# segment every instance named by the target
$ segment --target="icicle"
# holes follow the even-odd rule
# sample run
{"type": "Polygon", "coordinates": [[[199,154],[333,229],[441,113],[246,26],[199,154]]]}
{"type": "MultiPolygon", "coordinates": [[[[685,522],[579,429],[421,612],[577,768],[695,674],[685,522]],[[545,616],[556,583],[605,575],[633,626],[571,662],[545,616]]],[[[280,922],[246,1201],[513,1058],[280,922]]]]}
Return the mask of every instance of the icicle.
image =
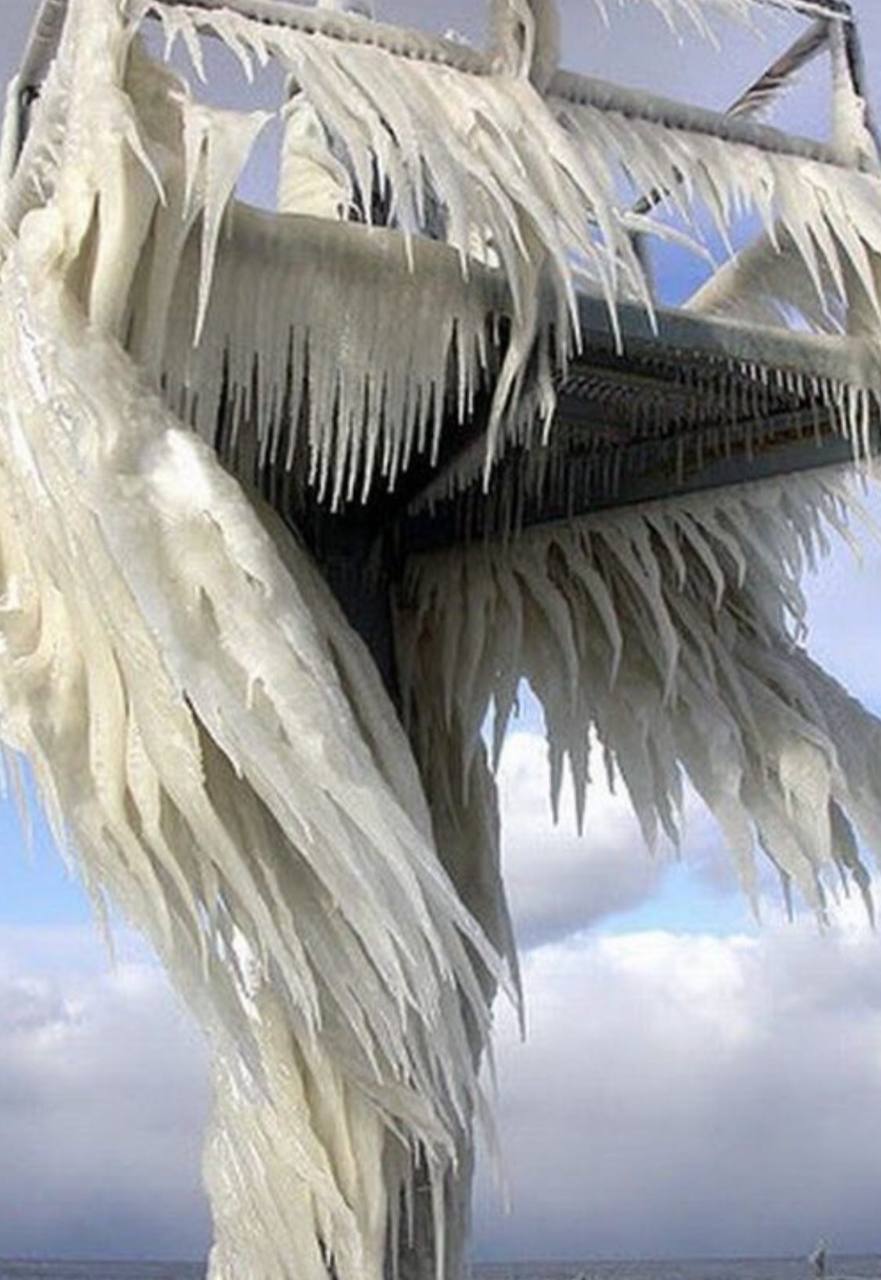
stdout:
{"type": "Polygon", "coordinates": [[[21,84],[18,76],[13,76],[8,85],[6,93],[2,127],[0,134],[0,193],[4,194],[10,184],[18,159],[22,140],[20,136],[21,84]]]}
{"type": "Polygon", "coordinates": [[[566,761],[577,780],[584,777],[583,743],[594,732],[627,784],[646,839],[652,845],[660,829],[677,839],[682,769],[720,821],[748,895],[756,902],[755,852],[762,848],[822,916],[825,904],[818,876],[836,860],[863,886],[866,873],[855,853],[830,826],[831,801],[881,851],[881,780],[872,764],[881,726],[792,647],[804,620],[804,599],[797,580],[816,551],[822,526],[840,530],[840,502],[852,503],[836,480],[788,477],[785,482],[766,482],[594,516],[502,541],[421,558],[412,564],[399,625],[407,694],[425,716],[425,690],[440,679],[436,716],[448,718],[460,699],[460,675],[468,664],[463,633],[451,620],[465,617],[477,562],[486,585],[477,611],[481,633],[467,642],[469,655],[479,643],[481,684],[469,679],[467,698],[477,725],[495,703],[497,751],[518,678],[528,681],[545,710],[554,794],[566,761]],[[512,627],[510,618],[528,610],[529,627],[512,627]],[[576,679],[561,654],[577,654],[576,679]]]}
{"type": "Polygon", "coordinates": [[[345,220],[354,203],[354,192],[351,178],[343,162],[334,155],[323,123],[304,95],[298,93],[293,96],[287,108],[279,185],[278,208],[279,212],[345,220]]]}
{"type": "MultiPolygon", "coordinates": [[[[553,448],[554,375],[578,347],[576,282],[592,279],[620,342],[620,299],[652,300],[621,200],[620,172],[671,190],[684,216],[705,203],[724,235],[741,209],[756,208],[771,246],[798,263],[824,317],[858,285],[875,305],[881,224],[876,178],[707,136],[541,96],[555,66],[553,5],[511,9],[522,25],[503,68],[462,52],[437,65],[372,44],[369,23],[296,13],[281,27],[223,9],[140,2],[128,20],[116,0],[71,0],[64,39],[40,109],[27,199],[8,193],[13,228],[0,231],[0,553],[7,582],[0,622],[0,697],[7,744],[28,754],[57,825],[64,814],[98,908],[109,894],[150,937],[207,1031],[215,1057],[218,1110],[206,1167],[218,1224],[212,1278],[287,1274],[293,1257],[304,1280],[379,1280],[418,1164],[431,1179],[436,1265],[461,1261],[465,1215],[442,1201],[467,1155],[493,992],[516,968],[500,879],[495,794],[480,734],[492,703],[498,748],[526,676],[546,709],[555,795],[568,767],[582,821],[591,731],[630,792],[648,843],[677,838],[684,773],[719,817],[751,895],[759,846],[823,913],[823,865],[835,861],[866,885],[848,830],[881,840],[881,730],[793,647],[805,614],[798,576],[843,507],[835,488],[806,479],[593,518],[539,533],[521,532],[533,491],[573,501],[576,483],[619,485],[621,455],[599,450],[575,475],[553,448]],[[445,417],[467,418],[487,386],[496,384],[491,434],[438,483],[454,493],[514,444],[534,454],[528,479],[486,472],[490,493],[464,507],[466,528],[498,516],[506,538],[410,565],[398,636],[411,746],[369,660],[300,546],[220,465],[265,488],[312,480],[329,507],[397,483],[417,454],[437,458],[445,417]],[[213,31],[250,72],[274,56],[293,76],[339,190],[371,220],[375,203],[387,206],[388,227],[261,213],[235,205],[232,192],[267,117],[205,108],[137,49],[136,16],[162,17],[170,45],[183,40],[200,75],[200,35],[213,31]]],[[[856,440],[865,440],[871,377],[835,381],[819,368],[819,391],[856,440]]],[[[776,383],[757,357],[743,406],[767,413],[776,383]]],[[[697,429],[708,421],[692,366],[683,379],[683,402],[697,429]]],[[[429,47],[406,35],[401,53],[429,47]]],[[[4,173],[16,140],[6,129],[4,173]]]]}
{"type": "Polygon", "coordinates": [[[243,113],[212,108],[185,98],[181,101],[186,180],[184,217],[192,216],[197,199],[202,212],[202,244],[194,345],[200,341],[209,303],[222,220],[233,193],[257,139],[271,117],[268,112],[243,113]]]}

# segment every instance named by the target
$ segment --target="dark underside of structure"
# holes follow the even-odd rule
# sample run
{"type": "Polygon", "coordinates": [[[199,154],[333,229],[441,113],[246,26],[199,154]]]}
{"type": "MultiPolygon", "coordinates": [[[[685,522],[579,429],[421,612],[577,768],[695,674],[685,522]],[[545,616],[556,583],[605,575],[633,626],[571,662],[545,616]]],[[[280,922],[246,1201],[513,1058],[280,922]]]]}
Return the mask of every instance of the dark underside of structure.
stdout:
{"type": "Polygon", "coordinates": [[[877,401],[861,388],[873,354],[860,339],[818,336],[658,310],[652,320],[640,306],[624,304],[618,308],[619,338],[614,333],[606,304],[599,296],[580,298],[581,350],[558,386],[558,408],[544,446],[511,445],[494,467],[488,488],[482,481],[489,396],[468,424],[449,424],[436,459],[417,456],[394,488],[334,512],[309,500],[295,519],[356,628],[369,644],[390,686],[394,688],[387,592],[376,588],[401,578],[408,557],[626,506],[844,464],[881,450],[881,415],[877,401]]]}
{"type": "MultiPolygon", "coordinates": [[[[521,444],[510,442],[495,460],[487,485],[484,469],[495,368],[486,371],[485,390],[466,422],[450,411],[437,449],[415,454],[391,487],[376,482],[365,497],[332,509],[307,487],[252,458],[242,466],[226,456],[222,413],[217,424],[218,452],[241,476],[252,481],[307,542],[359,628],[379,651],[387,646],[388,627],[369,600],[377,582],[398,580],[409,556],[641,502],[841,464],[878,450],[880,408],[865,388],[878,385],[877,356],[861,338],[823,336],[658,308],[651,317],[643,306],[620,302],[614,325],[605,299],[598,294],[579,297],[579,347],[565,374],[557,376],[555,417],[541,442],[540,428],[521,444]]],[[[560,72],[551,89],[563,100],[587,99],[624,115],[646,113],[714,137],[836,166],[840,161],[832,149],[767,128],[750,118],[755,108],[829,44],[832,19],[852,16],[844,0],[789,0],[814,25],[724,114],[686,110],[660,99],[649,109],[631,92],[560,72]]],[[[327,233],[304,221],[295,238],[276,240],[279,222],[253,210],[237,214],[247,233],[236,248],[268,276],[291,264],[266,252],[328,253],[327,233]]],[[[24,147],[33,101],[38,97],[63,29],[68,0],[45,0],[22,72],[19,146],[24,147]]],[[[358,240],[355,226],[339,227],[339,264],[357,248],[359,260],[372,260],[379,287],[390,289],[411,271],[399,234],[378,228],[358,240]]],[[[334,16],[266,0],[237,0],[236,9],[263,22],[334,32],[334,16]]],[[[477,75],[487,70],[481,54],[442,42],[415,41],[416,56],[461,64],[477,75]]],[[[863,89],[862,63],[855,24],[847,22],[847,58],[855,90],[863,89]]],[[[363,40],[397,48],[394,30],[367,23],[363,40]]],[[[665,194],[655,191],[639,210],[648,212],[665,194]]],[[[220,0],[194,0],[195,8],[216,9],[220,0]]],[[[308,369],[289,369],[288,378],[308,380],[308,369]]],[[[289,422],[278,430],[283,440],[296,424],[289,422]]]]}
{"type": "Polygon", "coordinates": [[[652,319],[640,305],[619,305],[620,338],[615,335],[603,298],[583,295],[580,299],[581,350],[559,383],[557,412],[543,445],[511,445],[494,467],[488,488],[481,471],[488,401],[467,425],[450,424],[435,460],[417,457],[391,492],[332,514],[313,509],[306,523],[322,553],[388,538],[398,553],[422,552],[623,506],[846,463],[878,451],[881,441],[881,415],[877,401],[862,390],[861,370],[868,370],[872,352],[860,339],[820,336],[659,310],[652,319]]]}
{"type": "Polygon", "coordinates": [[[655,329],[643,308],[624,305],[619,311],[623,342],[617,344],[602,300],[581,297],[581,351],[560,386],[557,414],[545,448],[512,448],[499,464],[488,495],[479,481],[424,511],[417,493],[401,521],[404,542],[411,551],[576,517],[595,511],[844,463],[877,451],[881,422],[877,401],[862,394],[852,380],[864,354],[860,340],[821,337],[731,323],[670,311],[656,313],[655,329]]]}

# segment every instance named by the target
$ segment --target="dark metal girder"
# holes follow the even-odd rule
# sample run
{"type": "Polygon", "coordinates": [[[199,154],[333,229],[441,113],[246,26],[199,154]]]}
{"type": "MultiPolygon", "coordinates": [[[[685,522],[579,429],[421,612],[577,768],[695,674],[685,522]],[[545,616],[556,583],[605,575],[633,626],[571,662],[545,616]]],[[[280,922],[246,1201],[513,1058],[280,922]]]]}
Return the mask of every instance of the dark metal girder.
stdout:
{"type": "MultiPolygon", "coordinates": [[[[393,531],[393,544],[408,556],[436,552],[489,539],[509,538],[511,534],[650,502],[655,502],[815,470],[841,467],[853,462],[853,447],[833,430],[828,422],[821,426],[821,436],[794,440],[788,435],[773,443],[763,445],[759,452],[742,449],[689,468],[679,475],[669,465],[635,473],[619,481],[613,491],[575,492],[538,504],[514,487],[504,504],[487,505],[484,498],[468,492],[454,500],[438,503],[430,515],[414,511],[402,519],[393,531]]],[[[881,440],[877,422],[873,433],[875,453],[879,451],[881,440]]],[[[511,458],[509,469],[526,459],[511,458]]]]}
{"type": "Polygon", "coordinates": [[[811,24],[810,28],[770,65],[767,70],[742,93],[726,112],[729,117],[744,117],[753,115],[758,112],[792,79],[822,52],[828,47],[829,41],[830,24],[828,19],[820,18],[811,24]]]}
{"type": "MultiPolygon", "coordinates": [[[[877,385],[876,357],[862,340],[792,333],[667,311],[658,312],[655,329],[641,308],[624,305],[619,315],[624,347],[617,346],[602,299],[588,296],[580,300],[582,348],[560,388],[559,408],[547,451],[512,449],[498,464],[487,492],[477,472],[472,485],[452,499],[438,498],[438,476],[403,507],[387,512],[395,543],[406,555],[437,550],[471,540],[510,535],[512,528],[531,528],[630,505],[853,462],[857,445],[843,435],[838,399],[867,385],[877,385]],[[436,496],[429,510],[424,501],[428,492],[436,496]],[[543,465],[546,477],[540,482],[535,478],[543,465]]],[[[881,413],[873,401],[869,448],[881,451],[881,413]]],[[[468,442],[473,455],[480,440],[468,442]]]]}
{"type": "Polygon", "coordinates": [[[796,11],[806,17],[817,17],[842,18],[849,21],[853,21],[853,10],[851,0],[781,0],[759,0],[763,5],[780,9],[785,8],[796,11]]]}

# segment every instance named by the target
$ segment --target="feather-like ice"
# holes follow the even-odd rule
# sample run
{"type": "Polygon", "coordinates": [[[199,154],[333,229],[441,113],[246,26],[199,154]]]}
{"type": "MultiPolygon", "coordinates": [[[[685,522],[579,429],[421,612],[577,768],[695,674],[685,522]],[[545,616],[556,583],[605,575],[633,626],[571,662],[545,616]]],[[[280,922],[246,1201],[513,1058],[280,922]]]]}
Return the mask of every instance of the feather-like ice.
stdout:
{"type": "MultiPolygon", "coordinates": [[[[759,848],[823,915],[825,870],[836,863],[870,900],[858,839],[881,846],[881,728],[801,652],[801,571],[845,524],[849,501],[836,479],[777,482],[583,519],[478,545],[411,560],[396,610],[397,657],[407,728],[297,534],[255,495],[258,487],[288,519],[303,491],[329,508],[391,495],[416,462],[437,472],[440,496],[481,480],[504,511],[516,505],[493,466],[512,445],[535,445],[535,486],[566,483],[552,437],[557,381],[578,341],[576,286],[586,277],[605,302],[614,331],[622,299],[652,301],[636,239],[649,229],[623,203],[621,176],[661,192],[697,227],[697,205],[709,206],[724,233],[744,208],[759,213],[766,234],[691,301],[693,313],[735,310],[751,321],[795,313],[812,328],[859,334],[869,355],[846,383],[817,366],[815,396],[863,454],[877,394],[881,186],[863,105],[837,63],[835,155],[774,155],[754,136],[716,137],[705,116],[649,101],[637,117],[602,90],[561,74],[555,5],[498,0],[491,55],[381,30],[358,16],[288,6],[286,24],[170,0],[71,0],[62,42],[23,140],[14,88],[0,148],[0,721],[3,742],[30,759],[59,842],[75,851],[98,910],[108,894],[151,939],[212,1042],[217,1104],[205,1164],[217,1229],[211,1280],[386,1280],[390,1258],[408,1257],[407,1280],[458,1280],[463,1272],[479,1066],[498,984],[518,985],[500,875],[497,802],[481,728],[494,709],[497,757],[524,678],[545,707],[555,804],[568,766],[584,818],[594,735],[627,784],[648,841],[677,836],[683,777],[688,776],[721,823],[751,897],[759,848]],[[275,57],[289,74],[277,215],[243,207],[234,190],[269,115],[221,110],[145,52],[137,33],[149,17],[162,23],[168,50],[183,41],[199,77],[203,34],[221,39],[249,72],[275,57]]],[[[664,13],[705,25],[699,0],[654,0],[664,13]]],[[[752,0],[715,0],[722,13],[749,15],[752,0]]],[[[773,377],[759,350],[750,366],[754,385],[773,377]]]]}
{"type": "Polygon", "coordinates": [[[513,539],[412,560],[399,614],[400,648],[407,657],[408,698],[417,711],[426,754],[447,725],[461,726],[476,749],[483,721],[492,713],[498,751],[515,708],[518,683],[525,679],[544,708],[551,758],[555,808],[566,763],[572,775],[579,813],[584,814],[590,775],[590,743],[600,744],[627,787],[650,847],[662,833],[677,841],[683,779],[688,778],[723,827],[745,889],[758,908],[755,855],[764,852],[821,915],[824,908],[823,872],[837,862],[867,891],[851,830],[876,849],[881,813],[881,781],[873,772],[881,725],[817,668],[797,645],[805,623],[800,577],[833,532],[847,535],[847,514],[853,502],[841,478],[771,481],[585,518],[513,539]]]}

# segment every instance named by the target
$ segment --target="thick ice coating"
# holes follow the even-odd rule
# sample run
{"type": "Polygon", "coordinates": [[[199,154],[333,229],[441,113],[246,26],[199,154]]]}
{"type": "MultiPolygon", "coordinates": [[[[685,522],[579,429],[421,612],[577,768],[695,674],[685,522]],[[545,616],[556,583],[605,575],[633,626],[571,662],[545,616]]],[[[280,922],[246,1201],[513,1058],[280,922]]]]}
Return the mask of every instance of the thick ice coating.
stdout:
{"type": "MultiPolygon", "coordinates": [[[[464,1270],[474,1123],[486,1110],[477,1082],[496,990],[518,984],[501,878],[496,792],[481,730],[494,710],[497,757],[524,678],[546,710],[554,797],[568,766],[584,813],[593,736],[630,791],[648,842],[677,834],[680,791],[687,776],[719,819],[751,896],[759,848],[823,916],[831,866],[872,900],[858,841],[881,847],[880,727],[801,650],[801,575],[853,510],[842,479],[789,480],[598,515],[484,544],[416,558],[404,546],[394,625],[405,727],[366,648],[347,622],[293,524],[299,500],[329,511],[397,496],[416,462],[432,464],[441,496],[475,482],[504,489],[495,468],[511,445],[550,447],[559,373],[577,346],[577,283],[599,292],[614,324],[623,300],[652,303],[621,179],[666,191],[688,220],[708,206],[724,231],[744,208],[759,213],[765,236],[691,301],[694,316],[732,308],[751,320],[795,312],[812,329],[860,333],[871,355],[880,319],[881,187],[863,105],[844,76],[837,79],[837,157],[771,154],[752,134],[735,143],[714,135],[705,117],[647,98],[636,116],[602,86],[560,74],[556,6],[518,0],[495,4],[490,55],[382,33],[361,16],[288,6],[287,26],[225,8],[156,0],[71,0],[64,35],[19,156],[19,99],[13,86],[0,155],[0,727],[4,744],[31,760],[59,842],[74,852],[99,912],[108,896],[149,936],[213,1045],[216,1110],[205,1161],[216,1227],[211,1280],[388,1280],[460,1280],[464,1270]],[[288,75],[278,214],[237,204],[237,182],[273,113],[223,110],[203,100],[198,82],[205,33],[232,49],[247,71],[275,57],[288,75]],[[138,32],[153,19],[190,53],[194,83],[147,56],[138,32]],[[479,412],[487,429],[438,476],[446,430],[467,433],[479,412]]],[[[842,382],[816,370],[815,397],[862,452],[879,388],[876,359],[866,359],[842,382]]],[[[666,14],[705,22],[699,0],[654,0],[666,14]]],[[[718,0],[716,10],[748,14],[749,0],[718,0]]]]}

